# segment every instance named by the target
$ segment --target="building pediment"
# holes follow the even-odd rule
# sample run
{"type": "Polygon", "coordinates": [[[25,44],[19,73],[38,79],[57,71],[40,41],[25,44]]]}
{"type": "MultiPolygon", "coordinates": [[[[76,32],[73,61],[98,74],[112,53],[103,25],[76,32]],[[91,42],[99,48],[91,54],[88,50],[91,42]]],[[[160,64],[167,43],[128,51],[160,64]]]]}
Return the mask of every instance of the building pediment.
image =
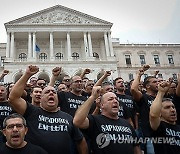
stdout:
{"type": "Polygon", "coordinates": [[[56,5],[56,6],[51,7],[40,11],[14,20],[4,24],[6,25],[4,26],[11,25],[50,25],[54,24],[71,25],[77,24],[78,25],[88,25],[86,24],[95,25],[108,25],[112,26],[112,23],[106,21],[89,15],[83,13],[66,7],[60,5],[56,5]]]}

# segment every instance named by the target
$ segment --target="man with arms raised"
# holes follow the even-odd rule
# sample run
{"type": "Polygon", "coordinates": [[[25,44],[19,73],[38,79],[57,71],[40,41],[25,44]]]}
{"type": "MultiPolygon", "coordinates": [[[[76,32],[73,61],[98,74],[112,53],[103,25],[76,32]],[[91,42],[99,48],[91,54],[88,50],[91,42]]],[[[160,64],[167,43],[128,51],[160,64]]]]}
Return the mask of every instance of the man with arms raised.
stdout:
{"type": "Polygon", "coordinates": [[[154,132],[153,135],[155,137],[161,137],[159,138],[165,137],[169,139],[173,139],[169,143],[165,143],[159,144],[161,143],[154,144],[155,149],[155,153],[160,154],[158,153],[165,154],[175,154],[179,153],[180,149],[180,125],[178,125],[176,124],[177,116],[176,110],[174,104],[173,104],[171,99],[167,98],[163,98],[165,94],[168,90],[171,84],[165,81],[161,83],[160,83],[158,87],[158,91],[157,95],[150,108],[150,125],[154,132]]]}
{"type": "MultiPolygon", "coordinates": [[[[30,77],[39,71],[39,67],[30,65],[28,66],[24,75],[17,81],[12,90],[9,97],[11,104],[15,110],[26,118],[29,129],[27,136],[27,140],[34,144],[38,145],[45,149],[49,154],[58,154],[62,152],[67,154],[71,153],[71,144],[73,140],[77,142],[77,144],[81,143],[83,137],[79,130],[72,125],[72,118],[70,115],[59,110],[58,105],[58,100],[57,93],[54,87],[48,86],[43,89],[41,97],[41,103],[40,108],[26,102],[25,100],[21,98],[22,93],[27,82],[30,77]]],[[[80,152],[86,152],[86,147],[79,147],[85,150],[80,152]]]]}
{"type": "Polygon", "coordinates": [[[123,119],[118,117],[119,107],[119,103],[115,94],[111,92],[108,92],[103,95],[101,99],[101,111],[102,109],[101,115],[88,115],[90,109],[92,104],[96,99],[99,96],[101,87],[99,86],[94,86],[91,95],[84,104],[80,106],[75,115],[73,122],[76,126],[87,131],[87,135],[90,137],[91,141],[92,151],[93,149],[94,154],[104,154],[121,153],[126,154],[139,153],[140,151],[139,146],[134,143],[124,143],[126,139],[128,139],[132,137],[136,137],[135,131],[132,127],[127,121],[123,119]],[[106,142],[101,142],[101,141],[105,141],[106,142]]]}

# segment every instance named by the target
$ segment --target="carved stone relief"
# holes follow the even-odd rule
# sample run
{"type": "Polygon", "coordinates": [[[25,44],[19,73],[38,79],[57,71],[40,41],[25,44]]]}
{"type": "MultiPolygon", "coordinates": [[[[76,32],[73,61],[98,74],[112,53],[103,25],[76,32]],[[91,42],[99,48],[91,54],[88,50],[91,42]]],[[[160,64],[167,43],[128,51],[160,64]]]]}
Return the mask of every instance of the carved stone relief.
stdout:
{"type": "Polygon", "coordinates": [[[70,12],[65,12],[58,10],[54,10],[54,11],[44,14],[42,14],[38,16],[23,22],[22,23],[30,24],[28,23],[40,24],[57,23],[62,23],[75,24],[73,23],[78,24],[94,24],[95,22],[89,20],[82,17],[80,17],[75,14],[69,13],[70,12]]]}

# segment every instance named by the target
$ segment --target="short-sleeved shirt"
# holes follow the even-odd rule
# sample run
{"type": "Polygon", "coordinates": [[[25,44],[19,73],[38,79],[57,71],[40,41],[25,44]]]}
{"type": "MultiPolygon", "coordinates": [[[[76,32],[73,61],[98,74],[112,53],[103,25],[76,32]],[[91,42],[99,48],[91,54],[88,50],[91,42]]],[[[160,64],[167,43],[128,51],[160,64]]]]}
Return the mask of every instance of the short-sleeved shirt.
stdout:
{"type": "Polygon", "coordinates": [[[69,114],[74,117],[76,111],[79,107],[80,106],[87,100],[87,98],[83,96],[78,96],[74,94],[71,92],[60,92],[58,93],[59,105],[61,109],[61,111],[65,112],[69,114]]]}
{"type": "Polygon", "coordinates": [[[15,110],[14,112],[11,106],[10,106],[8,102],[0,102],[0,129],[4,128],[3,127],[3,122],[6,117],[15,112],[15,110]]]}
{"type": "Polygon", "coordinates": [[[40,146],[44,149],[50,154],[58,154],[62,152],[68,154],[70,153],[71,145],[73,140],[78,141],[82,139],[83,137],[82,133],[79,130],[79,129],[74,126],[72,122],[73,118],[70,115],[59,110],[56,112],[48,112],[44,110],[29,103],[27,103],[27,109],[24,115],[27,121],[28,128],[29,128],[28,132],[26,136],[27,141],[29,141],[34,144],[40,146]]]}
{"type": "Polygon", "coordinates": [[[155,153],[158,154],[176,154],[180,153],[180,125],[173,125],[163,121],[162,120],[157,130],[153,132],[153,137],[159,137],[159,139],[157,138],[159,141],[159,143],[154,144],[155,153]],[[162,143],[163,139],[167,141],[167,143],[162,143]]]}
{"type": "Polygon", "coordinates": [[[132,154],[133,152],[133,147],[137,145],[133,143],[122,143],[122,141],[133,137],[137,137],[134,130],[130,124],[125,120],[121,118],[120,118],[116,120],[105,117],[107,116],[101,115],[90,115],[88,116],[89,122],[89,128],[85,130],[90,139],[91,143],[92,151],[93,149],[94,154],[111,154],[115,153],[132,154]]]}
{"type": "Polygon", "coordinates": [[[130,115],[131,118],[134,124],[135,124],[135,119],[134,119],[136,112],[136,105],[132,97],[132,96],[127,95],[123,95],[115,93],[118,99],[118,101],[120,101],[124,104],[125,104],[128,109],[129,109],[130,115]]]}
{"type": "Polygon", "coordinates": [[[0,146],[0,154],[48,154],[45,150],[40,147],[36,145],[30,144],[32,143],[27,143],[24,147],[15,149],[10,147],[8,147],[5,143],[1,145],[0,146]]]}
{"type": "Polygon", "coordinates": [[[140,117],[141,123],[140,127],[142,128],[143,134],[146,137],[150,137],[152,132],[151,131],[149,120],[149,117],[150,107],[155,98],[156,97],[151,96],[147,94],[143,94],[142,97],[138,103],[137,101],[137,105],[139,106],[140,117]]]}

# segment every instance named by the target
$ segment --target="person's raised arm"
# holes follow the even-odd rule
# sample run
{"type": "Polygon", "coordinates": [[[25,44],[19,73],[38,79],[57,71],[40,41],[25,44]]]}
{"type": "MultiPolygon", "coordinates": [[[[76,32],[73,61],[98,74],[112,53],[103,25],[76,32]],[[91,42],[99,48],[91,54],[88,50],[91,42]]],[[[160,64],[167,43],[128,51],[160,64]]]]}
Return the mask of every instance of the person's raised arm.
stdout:
{"type": "Polygon", "coordinates": [[[84,70],[83,71],[80,75],[81,79],[83,79],[85,75],[90,73],[91,71],[91,70],[87,68],[84,70]]]}
{"type": "Polygon", "coordinates": [[[153,130],[157,130],[158,126],[159,128],[160,123],[160,119],[162,104],[162,100],[166,92],[168,91],[170,84],[170,83],[165,81],[161,83],[159,83],[158,88],[158,92],[154,101],[153,101],[151,106],[150,109],[149,117],[150,121],[150,125],[153,130]]]}
{"type": "Polygon", "coordinates": [[[95,84],[94,86],[101,86],[101,85],[106,78],[111,75],[111,71],[105,71],[103,75],[101,77],[95,84]]]}
{"type": "Polygon", "coordinates": [[[80,128],[85,129],[89,127],[89,121],[87,117],[92,104],[93,104],[96,99],[100,94],[100,91],[101,87],[99,86],[94,86],[92,92],[91,96],[80,106],[76,112],[73,120],[73,124],[77,127],[80,128]]]}
{"type": "Polygon", "coordinates": [[[55,83],[55,81],[56,81],[58,77],[61,72],[61,67],[55,67],[52,71],[52,76],[48,85],[53,87],[55,83]]]}
{"type": "Polygon", "coordinates": [[[177,83],[178,82],[176,89],[176,95],[180,97],[180,73],[178,73],[177,83]]]}
{"type": "Polygon", "coordinates": [[[155,70],[154,73],[154,75],[152,76],[156,77],[157,77],[157,76],[159,72],[159,70],[155,70]]]}
{"type": "Polygon", "coordinates": [[[24,89],[29,78],[40,70],[39,69],[37,66],[33,66],[31,65],[27,67],[26,71],[22,76],[15,84],[12,89],[9,96],[9,101],[14,110],[18,113],[23,115],[24,114],[27,107],[27,105],[24,99],[21,98],[22,95],[24,91],[24,89]]]}
{"type": "Polygon", "coordinates": [[[144,72],[150,68],[150,66],[149,65],[145,65],[140,69],[139,69],[135,78],[131,86],[131,89],[130,90],[134,100],[138,102],[139,102],[140,98],[141,100],[142,94],[138,87],[139,87],[140,82],[141,78],[141,77],[144,73],[144,72]]]}
{"type": "Polygon", "coordinates": [[[0,80],[4,78],[9,72],[9,70],[3,70],[2,74],[0,76],[0,80]]]}

